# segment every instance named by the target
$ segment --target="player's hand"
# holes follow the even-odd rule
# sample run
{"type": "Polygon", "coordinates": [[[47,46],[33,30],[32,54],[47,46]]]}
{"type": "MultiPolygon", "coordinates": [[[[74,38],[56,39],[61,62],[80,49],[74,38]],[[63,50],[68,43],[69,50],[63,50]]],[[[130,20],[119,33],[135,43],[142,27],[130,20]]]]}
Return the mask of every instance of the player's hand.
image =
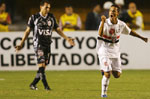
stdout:
{"type": "Polygon", "coordinates": [[[70,45],[74,46],[75,45],[74,40],[73,38],[67,38],[67,42],[68,41],[70,45]]]}
{"type": "Polygon", "coordinates": [[[143,42],[144,40],[147,44],[148,41],[148,38],[143,38],[143,42]]]}
{"type": "Polygon", "coordinates": [[[105,22],[106,18],[106,16],[102,15],[101,18],[101,20],[105,22]]]}
{"type": "Polygon", "coordinates": [[[16,47],[15,45],[15,51],[17,52],[21,50],[22,48],[22,46],[21,45],[17,45],[16,47]]]}

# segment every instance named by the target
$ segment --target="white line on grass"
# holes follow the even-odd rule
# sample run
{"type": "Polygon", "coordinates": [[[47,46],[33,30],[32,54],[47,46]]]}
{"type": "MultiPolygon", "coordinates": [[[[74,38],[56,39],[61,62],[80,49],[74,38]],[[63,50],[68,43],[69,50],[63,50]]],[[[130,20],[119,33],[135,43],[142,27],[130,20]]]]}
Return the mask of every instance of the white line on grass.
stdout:
{"type": "Polygon", "coordinates": [[[6,80],[4,78],[0,78],[0,81],[6,80]]]}

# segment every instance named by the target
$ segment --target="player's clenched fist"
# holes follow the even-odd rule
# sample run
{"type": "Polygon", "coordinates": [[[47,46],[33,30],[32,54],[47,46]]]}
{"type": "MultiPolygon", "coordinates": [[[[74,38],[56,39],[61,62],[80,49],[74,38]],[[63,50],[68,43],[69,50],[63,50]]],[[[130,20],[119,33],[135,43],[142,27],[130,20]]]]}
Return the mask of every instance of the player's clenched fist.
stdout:
{"type": "Polygon", "coordinates": [[[106,18],[103,14],[101,17],[101,20],[105,22],[106,18]]]}

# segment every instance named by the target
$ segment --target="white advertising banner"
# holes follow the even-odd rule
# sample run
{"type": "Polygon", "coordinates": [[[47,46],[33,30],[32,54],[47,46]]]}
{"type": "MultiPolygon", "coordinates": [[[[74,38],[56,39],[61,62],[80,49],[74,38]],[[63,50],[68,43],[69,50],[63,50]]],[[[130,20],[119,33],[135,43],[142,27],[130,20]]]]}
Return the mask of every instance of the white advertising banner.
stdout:
{"type": "MultiPolygon", "coordinates": [[[[66,32],[65,34],[71,37],[75,38],[75,46],[73,47],[69,45],[66,41],[54,32],[53,35],[52,40],[53,42],[51,46],[51,54],[50,63],[47,67],[47,70],[94,70],[99,69],[99,63],[95,48],[96,46],[97,36],[97,32],[95,31],[78,31],[74,32],[66,32]]],[[[7,33],[0,33],[0,70],[36,70],[38,66],[36,64],[36,59],[34,53],[32,42],[32,32],[29,37],[25,42],[23,49],[20,52],[16,53],[14,47],[15,45],[20,43],[22,36],[24,35],[23,32],[11,32],[7,33]]],[[[121,51],[121,55],[122,65],[123,69],[150,69],[150,60],[149,62],[150,56],[150,45],[148,42],[147,44],[141,40],[137,38],[130,36],[122,35],[121,40],[120,38],[121,51]]],[[[141,31],[142,34],[140,34],[145,36],[150,37],[150,31],[141,31]]]]}

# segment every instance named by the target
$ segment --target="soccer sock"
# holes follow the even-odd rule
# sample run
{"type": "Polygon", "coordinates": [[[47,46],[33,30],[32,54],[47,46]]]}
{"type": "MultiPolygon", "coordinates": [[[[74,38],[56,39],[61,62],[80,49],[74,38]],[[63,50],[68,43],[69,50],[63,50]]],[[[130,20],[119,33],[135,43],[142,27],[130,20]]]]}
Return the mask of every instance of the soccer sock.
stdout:
{"type": "Polygon", "coordinates": [[[38,69],[36,76],[33,81],[30,85],[36,85],[40,80],[40,73],[38,69]]]}
{"type": "Polygon", "coordinates": [[[102,89],[101,93],[102,95],[107,94],[107,91],[109,83],[109,78],[105,77],[105,75],[103,75],[102,82],[102,89]]]}
{"type": "Polygon", "coordinates": [[[40,75],[40,79],[41,79],[43,84],[45,88],[49,87],[47,82],[45,72],[45,68],[44,67],[40,67],[39,69],[40,75]]]}
{"type": "Polygon", "coordinates": [[[39,82],[40,78],[40,73],[37,72],[36,76],[33,81],[30,85],[35,85],[39,82]]]}
{"type": "Polygon", "coordinates": [[[46,79],[46,75],[44,73],[42,74],[41,75],[41,79],[45,88],[49,87],[46,79]]]}

